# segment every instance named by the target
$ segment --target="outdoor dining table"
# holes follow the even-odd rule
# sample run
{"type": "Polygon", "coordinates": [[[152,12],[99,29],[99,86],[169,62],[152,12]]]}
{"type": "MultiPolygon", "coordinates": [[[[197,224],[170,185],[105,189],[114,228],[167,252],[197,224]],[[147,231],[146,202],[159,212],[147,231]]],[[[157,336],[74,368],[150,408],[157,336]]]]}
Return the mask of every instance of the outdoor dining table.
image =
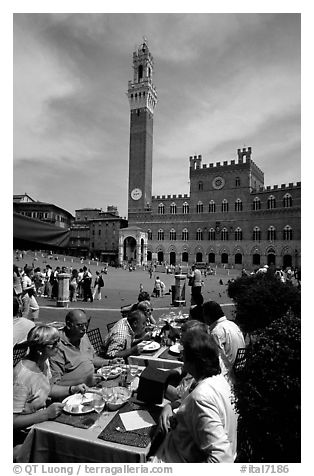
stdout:
{"type": "Polygon", "coordinates": [[[152,366],[156,368],[161,368],[167,370],[182,367],[183,363],[179,356],[171,353],[169,346],[162,346],[154,352],[144,352],[138,355],[129,356],[128,360],[130,364],[134,364],[147,367],[148,365],[152,366]]]}
{"type": "MultiPolygon", "coordinates": [[[[127,432],[127,440],[133,444],[124,443],[125,434],[117,432],[112,432],[117,421],[116,416],[125,411],[141,408],[148,409],[149,407],[141,405],[133,398],[117,411],[104,411],[98,419],[95,413],[87,414],[82,417],[88,421],[89,415],[94,421],[91,427],[83,428],[63,423],[61,419],[79,419],[78,415],[67,415],[63,414],[55,420],[33,425],[24,443],[18,459],[19,463],[143,463],[147,461],[147,456],[151,447],[152,437],[145,435],[144,439],[136,433],[127,432]],[[109,440],[99,437],[104,431],[109,432],[109,440]],[[110,430],[114,437],[110,440],[110,430]],[[138,446],[135,440],[138,439],[138,446]]],[[[154,407],[156,424],[162,405],[154,407]]],[[[118,382],[110,381],[102,384],[109,386],[118,385],[118,382]]],[[[151,427],[148,431],[153,435],[157,427],[151,427]]]]}

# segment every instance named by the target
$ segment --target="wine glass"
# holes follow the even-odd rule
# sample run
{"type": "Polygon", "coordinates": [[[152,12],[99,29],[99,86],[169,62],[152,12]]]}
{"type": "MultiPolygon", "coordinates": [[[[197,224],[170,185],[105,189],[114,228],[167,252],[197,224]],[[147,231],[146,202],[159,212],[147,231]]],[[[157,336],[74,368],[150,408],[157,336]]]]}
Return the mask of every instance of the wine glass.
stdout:
{"type": "Polygon", "coordinates": [[[106,367],[102,367],[101,372],[103,378],[105,382],[107,381],[112,369],[112,367],[110,366],[104,366],[106,367]]]}
{"type": "Polygon", "coordinates": [[[130,373],[133,378],[137,375],[138,371],[138,365],[134,364],[130,364],[130,373]]]}
{"type": "MultiPolygon", "coordinates": [[[[102,396],[102,395],[95,394],[93,400],[93,407],[99,416],[100,414],[104,408],[105,404],[104,400],[102,396]]],[[[98,420],[98,424],[94,426],[96,427],[94,428],[101,428],[101,425],[99,425],[99,417],[98,420]]]]}

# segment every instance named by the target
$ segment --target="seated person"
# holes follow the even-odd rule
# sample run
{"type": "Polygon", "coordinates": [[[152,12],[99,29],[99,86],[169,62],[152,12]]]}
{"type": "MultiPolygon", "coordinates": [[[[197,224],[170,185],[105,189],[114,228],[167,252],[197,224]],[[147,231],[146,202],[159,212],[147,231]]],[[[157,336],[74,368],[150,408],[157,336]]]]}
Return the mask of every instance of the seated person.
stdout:
{"type": "Polygon", "coordinates": [[[134,310],[128,314],[128,316],[119,320],[111,329],[103,344],[100,355],[106,358],[112,358],[116,357],[125,359],[130,355],[136,355],[140,354],[145,344],[142,343],[143,340],[149,338],[150,334],[145,332],[147,321],[146,315],[141,310],[134,310]]]}
{"type": "Polygon", "coordinates": [[[84,393],[87,389],[86,385],[68,386],[61,386],[52,384],[48,358],[52,357],[57,351],[60,339],[58,330],[54,326],[38,325],[30,330],[27,337],[27,343],[29,347],[29,353],[13,368],[13,414],[14,444],[21,443],[23,439],[26,435],[16,430],[24,429],[33,424],[56,418],[61,412],[63,407],[63,403],[53,403],[46,408],[46,404],[48,397],[59,399],[78,392],[84,393]]]}
{"type": "MultiPolygon", "coordinates": [[[[191,374],[187,373],[182,367],[179,367],[170,371],[169,372],[170,376],[168,380],[167,388],[165,394],[165,398],[173,402],[177,402],[177,404],[173,404],[173,407],[180,405],[181,401],[188,393],[191,386],[194,382],[194,379],[191,374]]],[[[182,325],[181,332],[181,341],[184,336],[186,332],[194,331],[208,333],[208,327],[203,323],[196,320],[190,320],[182,325]]]]}
{"type": "Polygon", "coordinates": [[[204,299],[202,294],[196,294],[194,298],[194,304],[190,309],[189,315],[189,319],[196,320],[201,321],[199,322],[204,322],[203,311],[203,305],[204,299]]]}
{"type": "Polygon", "coordinates": [[[60,337],[60,342],[58,346],[57,351],[54,355],[50,357],[50,363],[53,382],[63,386],[76,385],[82,383],[92,386],[96,383],[94,373],[96,368],[103,366],[108,365],[109,361],[98,356],[88,338],[86,331],[88,325],[86,313],[83,310],[75,309],[68,312],[65,319],[65,327],[59,331],[60,337]]]}
{"type": "Polygon", "coordinates": [[[20,306],[19,299],[15,296],[13,296],[13,348],[17,344],[23,343],[26,341],[28,333],[35,325],[33,321],[23,317],[18,317],[20,306]]]}
{"type": "Polygon", "coordinates": [[[236,413],[231,403],[231,390],[229,384],[221,374],[217,349],[209,335],[202,331],[189,331],[182,337],[184,366],[185,370],[193,376],[195,380],[194,388],[182,402],[174,417],[171,405],[167,404],[163,409],[159,421],[160,429],[166,436],[151,461],[155,463],[199,463],[203,462],[233,463],[236,455],[237,419],[236,413]]]}
{"type": "Polygon", "coordinates": [[[153,311],[150,301],[150,297],[149,293],[145,291],[141,291],[139,294],[138,298],[138,302],[134,304],[122,307],[121,309],[122,317],[127,317],[128,314],[133,311],[137,309],[143,310],[146,313],[147,317],[148,324],[156,325],[156,321],[152,315],[152,311],[153,311]],[[146,304],[141,304],[144,303],[146,304]]]}
{"type": "Polygon", "coordinates": [[[228,320],[219,304],[214,301],[210,301],[203,304],[204,321],[209,327],[209,332],[218,347],[221,364],[222,372],[232,385],[234,380],[233,367],[237,354],[238,349],[245,347],[244,337],[240,329],[235,322],[228,320]]]}

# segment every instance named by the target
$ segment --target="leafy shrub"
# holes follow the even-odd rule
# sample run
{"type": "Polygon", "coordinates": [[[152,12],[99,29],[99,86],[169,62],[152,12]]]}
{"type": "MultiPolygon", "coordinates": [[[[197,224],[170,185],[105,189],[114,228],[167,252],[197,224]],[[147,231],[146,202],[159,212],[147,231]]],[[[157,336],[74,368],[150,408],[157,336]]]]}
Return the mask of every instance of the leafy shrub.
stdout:
{"type": "Polygon", "coordinates": [[[230,283],[228,287],[228,296],[234,300],[236,311],[236,321],[240,326],[244,333],[251,333],[267,326],[274,320],[284,315],[290,310],[297,316],[301,316],[301,291],[290,283],[282,283],[271,270],[264,274],[260,273],[250,276],[239,277],[235,281],[230,283]]]}
{"type": "Polygon", "coordinates": [[[300,462],[300,357],[301,319],[289,312],[287,315],[274,321],[255,336],[254,342],[250,342],[247,348],[247,358],[245,371],[238,376],[234,387],[236,408],[239,414],[238,427],[238,461],[243,462],[300,462]]]}

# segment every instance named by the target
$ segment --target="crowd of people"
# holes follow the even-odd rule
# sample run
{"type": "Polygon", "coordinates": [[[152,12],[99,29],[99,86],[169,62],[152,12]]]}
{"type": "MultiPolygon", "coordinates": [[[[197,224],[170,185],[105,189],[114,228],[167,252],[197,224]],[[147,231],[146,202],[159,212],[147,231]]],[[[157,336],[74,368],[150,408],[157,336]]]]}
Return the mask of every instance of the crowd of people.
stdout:
{"type": "MultiPolygon", "coordinates": [[[[58,330],[50,325],[36,325],[36,319],[30,311],[27,318],[18,311],[36,309],[28,291],[36,289],[35,270],[23,269],[20,287],[18,279],[14,279],[13,315],[14,344],[26,342],[29,350],[25,357],[14,367],[13,382],[13,406],[14,454],[17,459],[28,428],[31,424],[57,418],[62,411],[64,397],[79,392],[83,393],[99,382],[98,368],[118,362],[128,362],[129,356],[142,354],[145,341],[152,338],[152,331],[156,324],[150,299],[150,294],[141,287],[137,302],[130,306],[121,308],[122,316],[110,329],[97,355],[87,335],[88,321],[85,311],[78,309],[70,310],[66,315],[64,327],[58,330]]],[[[192,304],[188,321],[183,325],[181,336],[183,367],[170,371],[165,390],[165,397],[169,403],[163,407],[158,424],[160,443],[151,456],[150,461],[157,462],[234,462],[236,457],[237,425],[237,416],[232,402],[233,366],[238,348],[245,347],[243,335],[237,325],[226,318],[220,305],[214,301],[204,302],[197,269],[192,269],[192,304]]],[[[77,285],[73,285],[72,300],[78,295],[78,283],[81,283],[83,299],[97,299],[102,290],[99,284],[100,273],[96,274],[94,292],[91,292],[91,280],[87,269],[82,268],[78,273],[72,273],[77,285]],[[77,277],[83,271],[82,278],[77,277]]],[[[45,290],[47,280],[40,284],[45,290]]],[[[20,271],[15,269],[16,277],[20,276],[20,271]]]]}

